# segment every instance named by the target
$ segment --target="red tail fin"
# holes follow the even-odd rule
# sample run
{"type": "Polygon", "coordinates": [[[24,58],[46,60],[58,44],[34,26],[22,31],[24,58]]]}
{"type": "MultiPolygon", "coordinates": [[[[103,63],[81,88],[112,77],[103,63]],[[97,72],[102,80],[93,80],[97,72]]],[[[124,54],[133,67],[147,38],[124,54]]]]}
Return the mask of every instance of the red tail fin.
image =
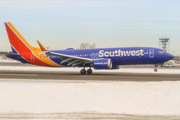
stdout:
{"type": "Polygon", "coordinates": [[[36,48],[30,45],[24,38],[11,23],[12,22],[5,22],[5,25],[9,39],[12,49],[13,53],[17,53],[18,52],[20,54],[31,52],[33,49],[37,49],[36,48]]]}

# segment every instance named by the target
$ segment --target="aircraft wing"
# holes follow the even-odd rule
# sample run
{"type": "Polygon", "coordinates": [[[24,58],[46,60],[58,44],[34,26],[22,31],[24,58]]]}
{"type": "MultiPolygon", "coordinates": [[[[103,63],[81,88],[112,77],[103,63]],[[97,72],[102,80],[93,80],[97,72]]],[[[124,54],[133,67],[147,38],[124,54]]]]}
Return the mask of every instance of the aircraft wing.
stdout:
{"type": "Polygon", "coordinates": [[[68,62],[68,65],[66,66],[72,66],[83,65],[90,64],[94,61],[92,59],[80,57],[68,55],[55,52],[51,52],[46,49],[45,48],[39,41],[37,41],[42,51],[43,52],[39,53],[39,55],[44,53],[60,57],[61,61],[62,60],[60,64],[62,64],[66,62],[68,62]]]}
{"type": "Polygon", "coordinates": [[[69,62],[68,66],[73,65],[71,66],[76,66],[82,64],[90,64],[94,61],[92,59],[80,57],[73,56],[59,53],[47,51],[46,53],[52,55],[60,57],[61,61],[62,60],[61,64],[67,62],[69,62]]]}

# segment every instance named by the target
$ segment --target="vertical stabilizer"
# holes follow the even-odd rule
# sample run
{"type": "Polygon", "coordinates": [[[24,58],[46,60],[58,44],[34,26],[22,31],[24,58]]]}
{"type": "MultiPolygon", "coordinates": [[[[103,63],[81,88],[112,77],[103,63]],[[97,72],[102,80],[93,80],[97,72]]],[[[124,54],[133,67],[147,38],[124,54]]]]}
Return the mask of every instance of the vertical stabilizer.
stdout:
{"type": "Polygon", "coordinates": [[[9,41],[11,45],[12,51],[13,53],[17,53],[21,54],[30,52],[34,49],[36,49],[36,48],[30,45],[25,39],[18,31],[11,23],[12,22],[5,22],[5,25],[9,39],[9,41]]]}

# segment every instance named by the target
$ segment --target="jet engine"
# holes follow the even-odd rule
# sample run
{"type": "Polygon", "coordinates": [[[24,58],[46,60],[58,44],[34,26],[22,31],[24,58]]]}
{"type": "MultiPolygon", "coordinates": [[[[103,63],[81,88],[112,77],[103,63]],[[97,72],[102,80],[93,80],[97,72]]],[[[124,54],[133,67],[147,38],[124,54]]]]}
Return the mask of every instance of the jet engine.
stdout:
{"type": "Polygon", "coordinates": [[[111,69],[112,67],[112,63],[111,59],[106,58],[102,59],[94,60],[93,65],[94,69],[111,69]]]}

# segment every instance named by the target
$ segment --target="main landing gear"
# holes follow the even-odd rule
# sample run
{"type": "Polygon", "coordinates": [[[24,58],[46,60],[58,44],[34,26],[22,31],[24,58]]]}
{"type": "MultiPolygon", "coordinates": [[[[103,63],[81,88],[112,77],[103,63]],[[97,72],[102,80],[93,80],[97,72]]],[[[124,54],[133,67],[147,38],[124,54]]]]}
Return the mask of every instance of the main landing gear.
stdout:
{"type": "MultiPolygon", "coordinates": [[[[86,69],[84,68],[82,69],[81,69],[80,73],[82,74],[86,74],[86,69]]],[[[87,70],[87,74],[92,74],[92,69],[91,68],[87,70]]]]}
{"type": "Polygon", "coordinates": [[[87,74],[92,74],[92,69],[91,68],[87,70],[87,74]]]}
{"type": "Polygon", "coordinates": [[[86,74],[86,70],[85,69],[81,69],[80,73],[82,74],[86,74]]]}

